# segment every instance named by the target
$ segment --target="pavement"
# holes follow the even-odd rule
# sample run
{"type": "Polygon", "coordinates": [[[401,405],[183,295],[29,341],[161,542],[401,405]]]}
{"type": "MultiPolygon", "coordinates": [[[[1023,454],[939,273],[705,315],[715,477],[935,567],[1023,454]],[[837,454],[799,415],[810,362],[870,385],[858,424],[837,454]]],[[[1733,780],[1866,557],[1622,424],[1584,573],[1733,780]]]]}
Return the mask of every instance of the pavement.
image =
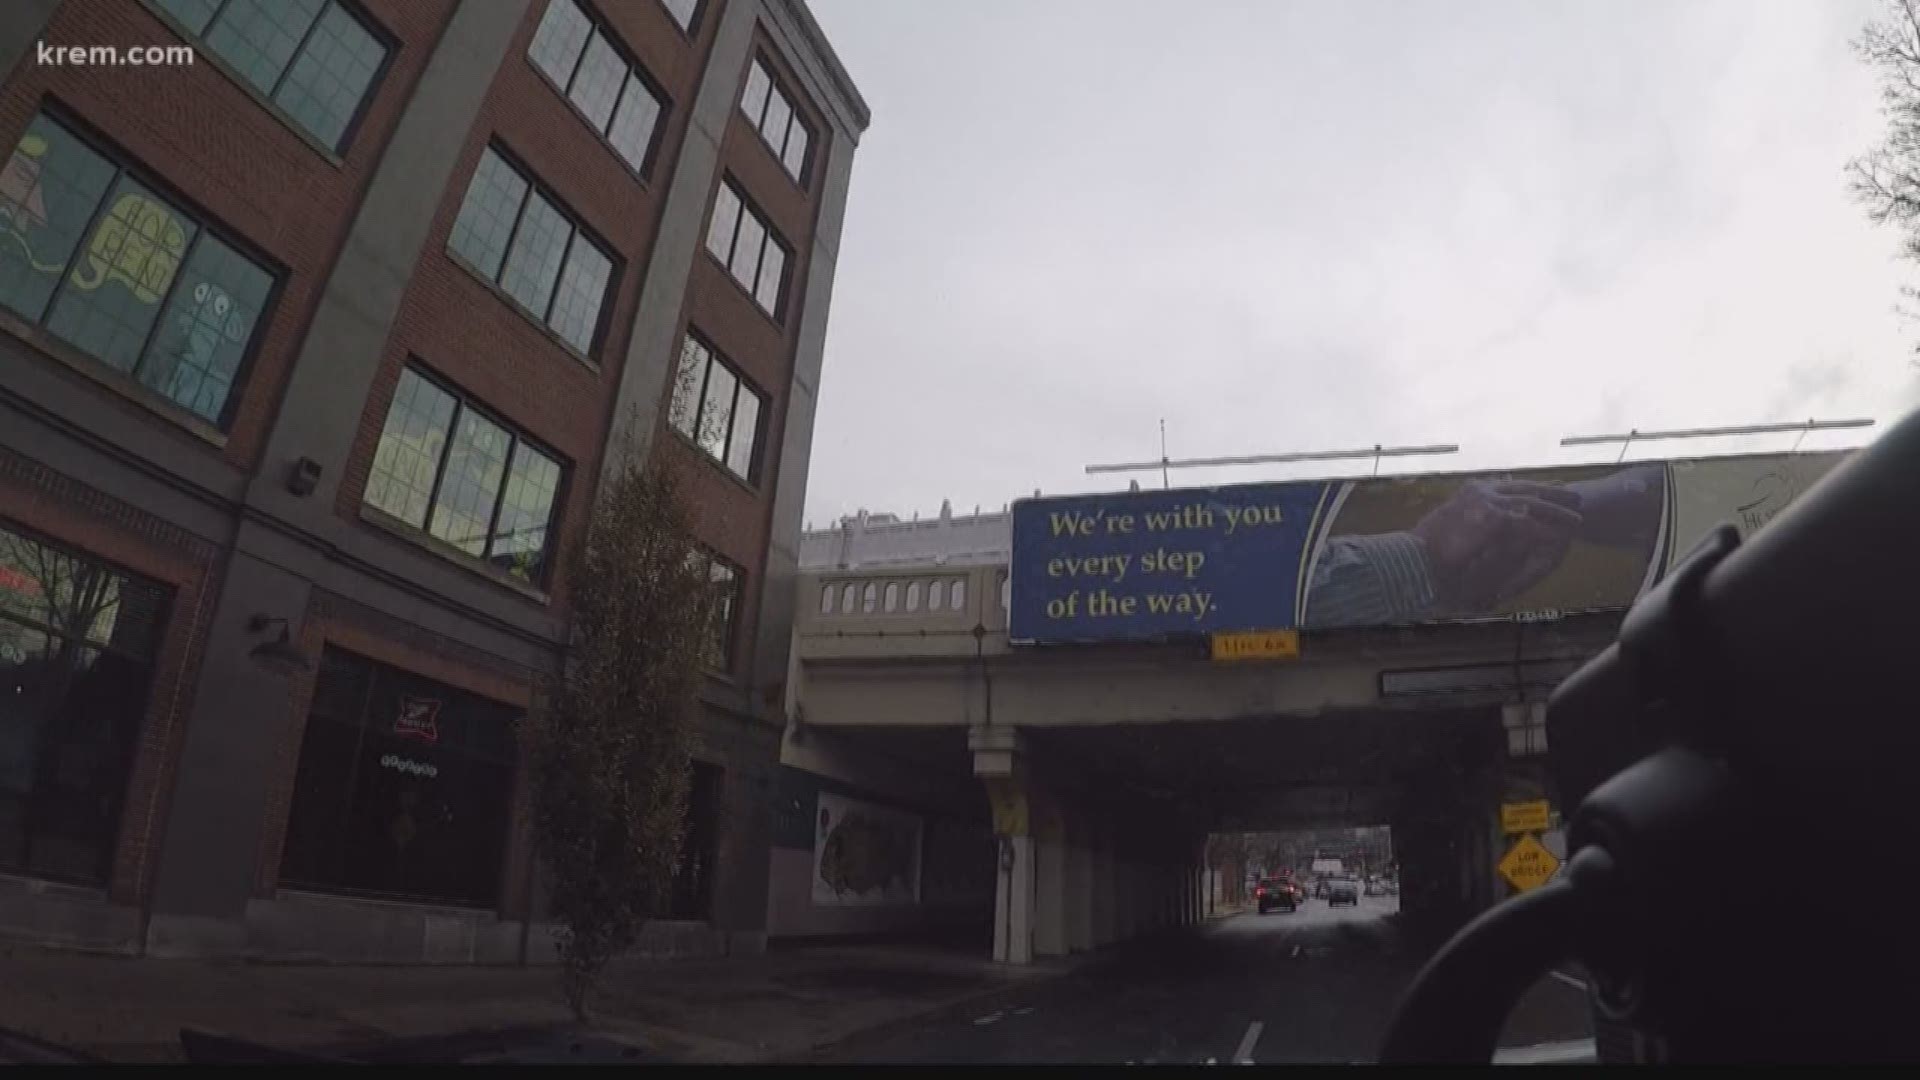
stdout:
{"type": "Polygon", "coordinates": [[[0,948],[0,1028],[114,1061],[181,1061],[180,1031],[186,1027],[312,1054],[354,1057],[375,1046],[398,1046],[414,1057],[481,1061],[497,1053],[502,1039],[535,1052],[606,1054],[611,1045],[630,1057],[703,1063],[799,1060],[853,1035],[979,1007],[1070,971],[1065,963],[1012,968],[949,949],[866,946],[808,947],[728,959],[622,963],[609,970],[590,1031],[576,1031],[560,997],[556,968],[445,966],[303,965],[140,959],[14,946],[0,948]]]}
{"type": "MultiPolygon", "coordinates": [[[[1333,908],[1313,899],[1297,912],[1238,913],[1181,934],[1167,935],[1101,954],[1074,972],[1001,998],[992,1008],[905,1025],[888,1032],[855,1037],[817,1056],[814,1060],[850,1063],[1353,1063],[1373,1060],[1397,1000],[1425,956],[1397,929],[1397,898],[1367,896],[1358,906],[1333,908]]],[[[1592,1028],[1577,974],[1544,977],[1516,1007],[1502,1040],[1501,1063],[1590,1061],[1592,1028]]]]}

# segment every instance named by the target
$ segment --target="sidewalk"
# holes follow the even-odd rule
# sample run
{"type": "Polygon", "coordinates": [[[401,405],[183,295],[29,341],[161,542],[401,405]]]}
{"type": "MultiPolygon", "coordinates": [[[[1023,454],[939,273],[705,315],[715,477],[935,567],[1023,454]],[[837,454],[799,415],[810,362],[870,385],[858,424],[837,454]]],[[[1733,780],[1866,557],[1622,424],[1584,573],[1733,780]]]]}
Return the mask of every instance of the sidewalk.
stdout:
{"type": "MultiPolygon", "coordinates": [[[[568,1025],[555,968],[298,965],[136,959],[0,945],[0,1026],[120,1062],[179,1060],[178,1029],[195,1027],[290,1049],[339,1051],[391,1039],[437,1036],[477,1030],[568,1025]]],[[[675,1060],[704,1063],[795,1060],[856,1033],[970,1006],[1066,973],[1073,965],[1059,962],[1015,969],[963,954],[898,947],[815,947],[717,960],[623,963],[609,971],[595,1009],[595,1029],[675,1060]]]]}

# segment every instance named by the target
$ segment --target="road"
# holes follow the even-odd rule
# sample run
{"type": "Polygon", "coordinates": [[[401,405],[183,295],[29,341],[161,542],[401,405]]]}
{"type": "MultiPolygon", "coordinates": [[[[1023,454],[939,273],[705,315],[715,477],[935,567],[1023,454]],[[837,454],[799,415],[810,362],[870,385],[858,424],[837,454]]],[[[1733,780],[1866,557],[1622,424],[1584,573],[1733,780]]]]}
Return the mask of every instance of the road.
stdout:
{"type": "MultiPolygon", "coordinates": [[[[1296,913],[1241,914],[1210,921],[1205,927],[1132,944],[981,1015],[950,1017],[844,1044],[828,1057],[838,1062],[982,1063],[1327,1063],[1371,1061],[1395,1003],[1422,958],[1399,945],[1392,926],[1397,900],[1383,896],[1335,909],[1316,899],[1296,913]]],[[[1502,1045],[1524,1048],[1518,1059],[1563,1058],[1567,1047],[1590,1037],[1583,994],[1573,976],[1543,979],[1516,1010],[1502,1045]]]]}

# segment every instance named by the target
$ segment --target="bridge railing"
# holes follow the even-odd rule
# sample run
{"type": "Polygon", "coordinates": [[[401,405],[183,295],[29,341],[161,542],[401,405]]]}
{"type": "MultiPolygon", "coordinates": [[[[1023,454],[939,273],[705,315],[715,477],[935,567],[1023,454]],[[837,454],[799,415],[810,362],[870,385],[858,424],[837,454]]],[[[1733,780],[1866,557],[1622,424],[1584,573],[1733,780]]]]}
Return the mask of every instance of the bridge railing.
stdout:
{"type": "Polygon", "coordinates": [[[1004,564],[960,567],[919,566],[803,573],[799,579],[797,631],[805,655],[943,655],[974,652],[974,628],[985,628],[992,652],[1003,649],[1007,624],[1007,568],[1004,564]]]}

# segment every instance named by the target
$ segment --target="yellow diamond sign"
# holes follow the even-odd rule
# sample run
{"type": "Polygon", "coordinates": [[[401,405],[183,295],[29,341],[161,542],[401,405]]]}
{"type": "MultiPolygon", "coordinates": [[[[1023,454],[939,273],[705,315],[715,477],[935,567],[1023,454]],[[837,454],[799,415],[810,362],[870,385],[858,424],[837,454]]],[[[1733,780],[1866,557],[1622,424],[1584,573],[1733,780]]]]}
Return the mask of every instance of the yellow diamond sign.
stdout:
{"type": "Polygon", "coordinates": [[[1551,851],[1532,835],[1525,835],[1500,860],[1497,870],[1515,889],[1523,892],[1532,890],[1546,883],[1559,868],[1560,862],[1551,851]]]}

